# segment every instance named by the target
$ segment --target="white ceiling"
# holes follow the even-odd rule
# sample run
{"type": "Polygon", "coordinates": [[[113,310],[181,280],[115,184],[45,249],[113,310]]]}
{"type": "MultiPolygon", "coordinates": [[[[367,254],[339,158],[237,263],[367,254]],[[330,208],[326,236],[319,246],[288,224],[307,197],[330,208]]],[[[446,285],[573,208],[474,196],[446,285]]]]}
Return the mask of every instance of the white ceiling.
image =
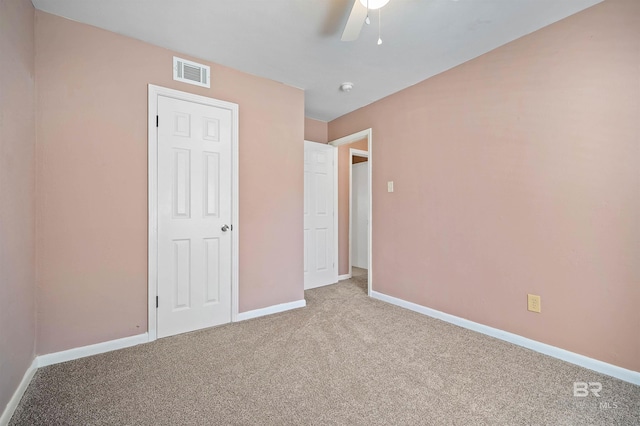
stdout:
{"type": "Polygon", "coordinates": [[[359,39],[353,42],[341,42],[340,37],[354,0],[32,0],[35,7],[44,11],[102,28],[160,46],[304,89],[306,117],[329,121],[485,53],[493,49],[598,3],[603,0],[392,0],[382,10],[382,46],[377,45],[377,13],[373,13],[372,25],[364,27],[359,39]],[[347,81],[353,82],[355,87],[350,93],[340,92],[339,85],[347,81]]]}

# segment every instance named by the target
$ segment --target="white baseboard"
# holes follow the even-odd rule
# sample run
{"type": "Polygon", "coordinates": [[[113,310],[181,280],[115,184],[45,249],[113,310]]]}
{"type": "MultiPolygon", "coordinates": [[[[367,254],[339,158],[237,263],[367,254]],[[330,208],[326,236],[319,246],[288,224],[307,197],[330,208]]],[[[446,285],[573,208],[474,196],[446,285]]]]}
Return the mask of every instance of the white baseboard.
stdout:
{"type": "Polygon", "coordinates": [[[116,350],[138,345],[149,341],[148,333],[145,333],[137,335],[123,338],[100,343],[71,349],[59,352],[37,356],[37,363],[38,367],[42,367],[63,362],[116,350]]]}
{"type": "Polygon", "coordinates": [[[353,276],[350,274],[343,274],[345,275],[340,275],[338,276],[338,280],[340,281],[348,279],[349,279],[353,276]]]}
{"type": "Polygon", "coordinates": [[[455,325],[524,347],[549,356],[631,383],[640,385],[640,372],[630,370],[543,343],[515,334],[478,323],[391,296],[373,290],[370,297],[386,302],[438,319],[455,325]]]}
{"type": "Polygon", "coordinates": [[[37,359],[36,357],[26,371],[19,385],[0,416],[0,426],[7,426],[23,395],[30,383],[38,367],[37,359]]]}
{"type": "Polygon", "coordinates": [[[277,313],[298,308],[306,307],[306,300],[302,299],[297,301],[279,304],[264,308],[249,311],[240,313],[237,316],[236,321],[242,321],[263,316],[277,313]]]}

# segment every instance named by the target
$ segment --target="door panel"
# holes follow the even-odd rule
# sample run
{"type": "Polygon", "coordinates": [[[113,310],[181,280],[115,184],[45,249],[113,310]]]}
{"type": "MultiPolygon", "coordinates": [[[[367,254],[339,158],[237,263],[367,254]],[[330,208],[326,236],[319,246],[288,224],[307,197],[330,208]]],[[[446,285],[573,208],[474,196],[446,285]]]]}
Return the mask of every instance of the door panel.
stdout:
{"type": "Polygon", "coordinates": [[[158,294],[157,327],[158,338],[230,322],[231,318],[231,231],[222,231],[223,225],[231,225],[231,110],[160,96],[158,100],[159,125],[158,130],[158,294]]]}
{"type": "Polygon", "coordinates": [[[312,288],[337,282],[337,266],[334,260],[334,219],[335,209],[334,202],[335,198],[334,177],[334,146],[305,141],[304,174],[304,282],[305,289],[312,288]]]}
{"type": "Polygon", "coordinates": [[[174,300],[174,310],[185,309],[190,308],[191,302],[190,298],[191,290],[191,275],[190,271],[191,259],[191,240],[173,240],[174,256],[173,261],[173,265],[175,269],[175,274],[170,281],[175,295],[174,300]]]}
{"type": "Polygon", "coordinates": [[[206,277],[206,296],[205,303],[215,303],[219,301],[220,297],[220,238],[208,238],[204,240],[205,242],[206,277]]]}

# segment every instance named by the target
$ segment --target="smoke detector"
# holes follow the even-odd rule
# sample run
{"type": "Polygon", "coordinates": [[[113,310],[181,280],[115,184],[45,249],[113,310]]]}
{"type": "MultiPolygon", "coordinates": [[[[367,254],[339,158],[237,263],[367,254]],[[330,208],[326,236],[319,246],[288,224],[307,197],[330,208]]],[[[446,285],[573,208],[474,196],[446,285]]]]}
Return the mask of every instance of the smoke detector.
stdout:
{"type": "Polygon", "coordinates": [[[353,88],[353,83],[349,82],[344,82],[346,83],[341,84],[340,89],[341,91],[346,92],[350,92],[353,88]]]}

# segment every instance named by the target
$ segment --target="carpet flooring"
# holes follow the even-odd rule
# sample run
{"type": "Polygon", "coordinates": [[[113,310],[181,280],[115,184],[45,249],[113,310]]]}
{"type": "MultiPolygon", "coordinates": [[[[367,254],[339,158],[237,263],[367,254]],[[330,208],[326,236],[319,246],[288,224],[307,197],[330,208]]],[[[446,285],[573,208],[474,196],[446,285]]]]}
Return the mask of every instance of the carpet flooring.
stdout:
{"type": "Polygon", "coordinates": [[[36,374],[9,424],[16,425],[640,425],[640,387],[583,368],[366,297],[366,274],[331,286],[306,291],[307,308],[162,339],[143,345],[42,368],[36,374]],[[602,383],[601,396],[573,397],[573,385],[575,381],[602,383]]]}

